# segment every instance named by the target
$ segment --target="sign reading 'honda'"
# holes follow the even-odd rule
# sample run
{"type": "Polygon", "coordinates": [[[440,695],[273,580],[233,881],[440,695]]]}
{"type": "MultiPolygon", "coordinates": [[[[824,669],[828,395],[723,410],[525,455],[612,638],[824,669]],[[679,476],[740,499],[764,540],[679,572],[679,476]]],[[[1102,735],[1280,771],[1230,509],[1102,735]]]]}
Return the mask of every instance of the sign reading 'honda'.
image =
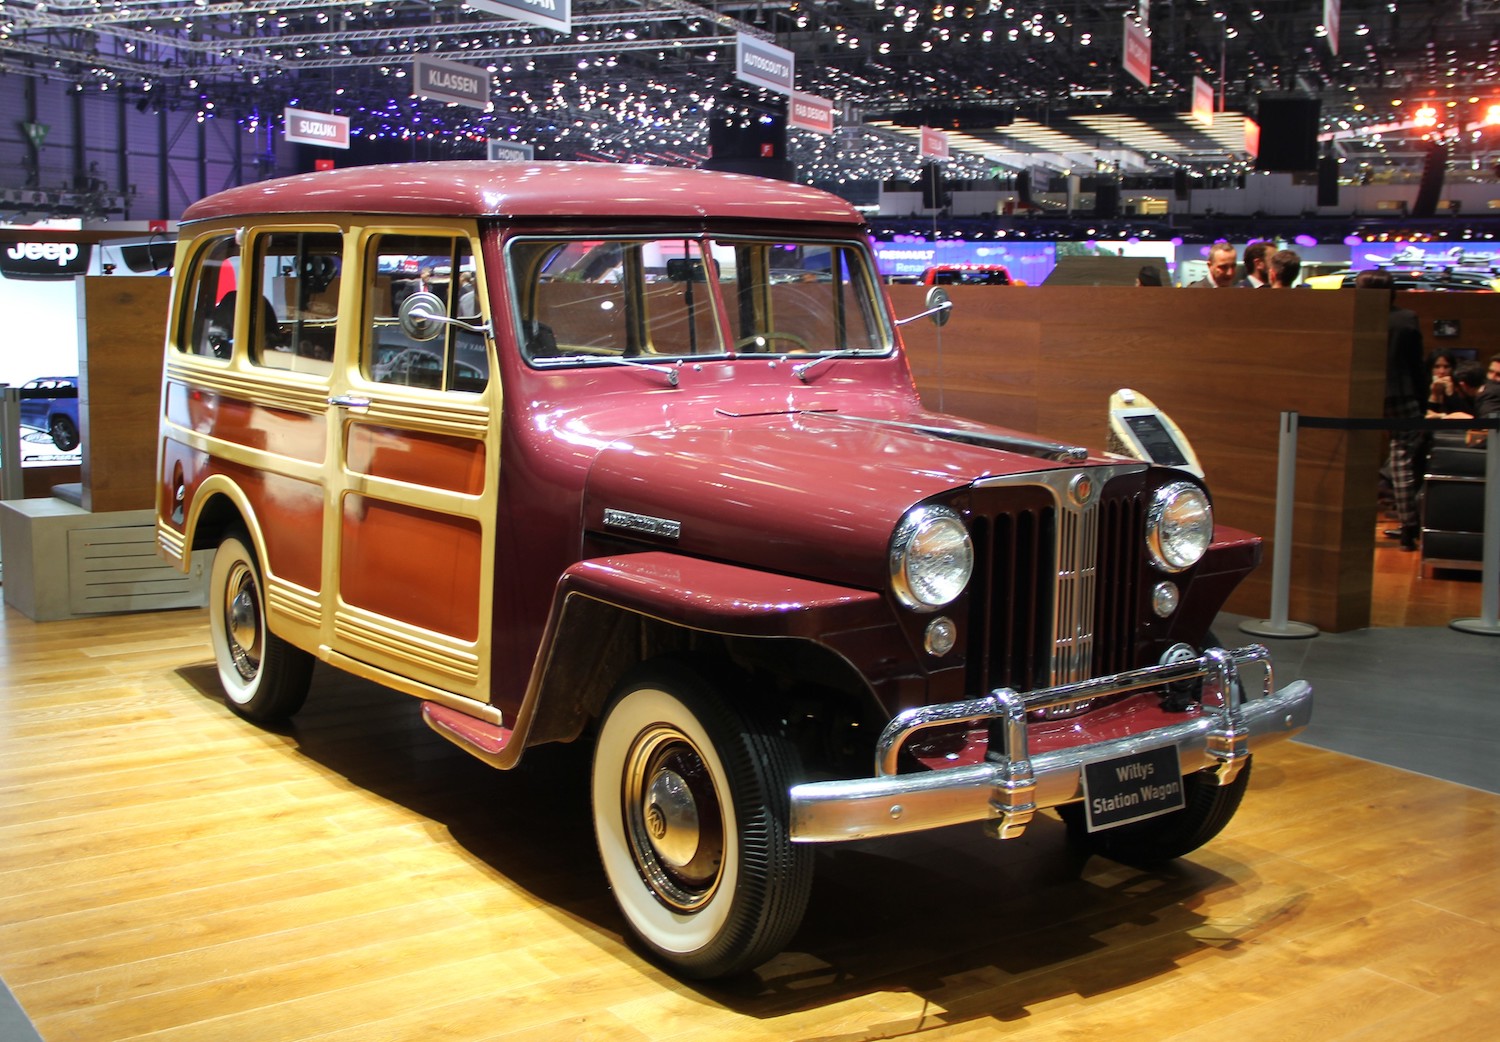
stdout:
{"type": "Polygon", "coordinates": [[[350,148],[350,121],[348,117],[302,110],[288,107],[284,111],[285,126],[284,137],[288,143],[310,144],[345,149],[350,148]]]}
{"type": "Polygon", "coordinates": [[[91,244],[68,242],[0,241],[0,274],[13,279],[67,279],[87,273],[92,249],[91,244]]]}

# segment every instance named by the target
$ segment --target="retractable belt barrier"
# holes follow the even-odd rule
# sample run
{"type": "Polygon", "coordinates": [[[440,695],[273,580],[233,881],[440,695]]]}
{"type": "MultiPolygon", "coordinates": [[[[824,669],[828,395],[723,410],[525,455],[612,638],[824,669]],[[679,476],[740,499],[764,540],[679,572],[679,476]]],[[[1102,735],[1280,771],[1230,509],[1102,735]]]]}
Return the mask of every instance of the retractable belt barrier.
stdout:
{"type": "MultiPolygon", "coordinates": [[[[1272,562],[1271,616],[1267,619],[1242,621],[1239,628],[1249,634],[1266,637],[1299,638],[1315,636],[1320,630],[1309,623],[1292,621],[1287,619],[1289,595],[1298,428],[1356,431],[1410,431],[1477,430],[1500,431],[1500,417],[1460,420],[1404,418],[1377,419],[1300,416],[1297,412],[1281,412],[1272,562]]],[[[1486,635],[1500,635],[1500,541],[1500,434],[1487,438],[1481,569],[1481,617],[1451,620],[1450,626],[1460,631],[1486,635]]]]}

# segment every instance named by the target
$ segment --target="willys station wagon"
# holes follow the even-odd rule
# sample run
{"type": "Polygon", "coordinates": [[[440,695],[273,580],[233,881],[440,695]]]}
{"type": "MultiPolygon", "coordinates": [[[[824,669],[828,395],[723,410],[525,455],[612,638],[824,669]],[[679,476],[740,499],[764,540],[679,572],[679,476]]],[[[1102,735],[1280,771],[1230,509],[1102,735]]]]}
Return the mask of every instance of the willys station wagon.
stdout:
{"type": "Polygon", "coordinates": [[[278,721],[303,705],[314,658],[415,696],[431,728],[502,771],[541,743],[592,742],[592,821],[607,878],[629,927],[652,954],[685,976],[714,977],[755,967],[785,946],[798,928],[811,888],[814,845],[973,822],[1006,839],[1053,807],[1085,849],[1134,863],[1179,857],[1215,836],[1239,806],[1255,751],[1306,726],[1312,692],[1300,681],[1276,691],[1264,648],[1218,649],[1206,630],[1232,588],[1260,559],[1259,539],[1213,523],[1210,496],[1195,473],[931,412],[920,403],[859,214],[840,199],[804,186],[732,175],[602,164],[450,162],[337,170],[237,187],[191,205],[182,222],[166,351],[159,461],[159,550],[178,565],[209,552],[211,642],[230,708],[256,722],[278,721]]]}

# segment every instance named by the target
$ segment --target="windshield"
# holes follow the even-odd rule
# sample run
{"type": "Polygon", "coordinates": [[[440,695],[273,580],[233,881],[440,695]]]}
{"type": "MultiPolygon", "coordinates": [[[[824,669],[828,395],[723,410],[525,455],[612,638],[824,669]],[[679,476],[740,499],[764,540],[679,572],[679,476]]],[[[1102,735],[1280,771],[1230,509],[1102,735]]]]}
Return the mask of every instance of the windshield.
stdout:
{"type": "Polygon", "coordinates": [[[858,244],[834,241],[743,238],[706,239],[673,237],[569,238],[521,237],[507,244],[507,262],[519,342],[528,361],[542,367],[585,365],[594,360],[625,359],[648,361],[747,354],[814,355],[832,352],[884,354],[891,349],[891,337],[866,251],[858,244]]]}

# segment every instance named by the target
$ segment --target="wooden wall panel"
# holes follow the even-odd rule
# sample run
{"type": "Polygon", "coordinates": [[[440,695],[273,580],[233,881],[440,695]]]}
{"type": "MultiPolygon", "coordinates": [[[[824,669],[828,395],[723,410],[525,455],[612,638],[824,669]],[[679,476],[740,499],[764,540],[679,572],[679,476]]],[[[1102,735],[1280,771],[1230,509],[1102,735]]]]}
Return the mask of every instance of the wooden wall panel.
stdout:
{"type": "Polygon", "coordinates": [[[171,281],[165,278],[100,276],[80,279],[79,316],[79,385],[83,459],[81,470],[84,508],[96,512],[152,508],[164,335],[171,281]]]}
{"type": "MultiPolygon", "coordinates": [[[[1385,310],[1377,294],[1299,292],[1274,296],[1127,287],[949,287],[956,306],[952,321],[940,330],[923,320],[902,329],[917,380],[928,406],[1100,449],[1105,441],[1107,396],[1122,386],[1150,395],[1182,428],[1203,461],[1221,522],[1266,536],[1267,560],[1232,599],[1229,610],[1253,616],[1268,615],[1280,412],[1287,410],[1310,416],[1380,416],[1383,392],[1385,310]]],[[[1382,434],[1302,431],[1299,442],[1290,617],[1336,631],[1368,625],[1378,469],[1385,451],[1382,434]]],[[[921,311],[923,287],[891,286],[897,315],[921,311]]]]}

